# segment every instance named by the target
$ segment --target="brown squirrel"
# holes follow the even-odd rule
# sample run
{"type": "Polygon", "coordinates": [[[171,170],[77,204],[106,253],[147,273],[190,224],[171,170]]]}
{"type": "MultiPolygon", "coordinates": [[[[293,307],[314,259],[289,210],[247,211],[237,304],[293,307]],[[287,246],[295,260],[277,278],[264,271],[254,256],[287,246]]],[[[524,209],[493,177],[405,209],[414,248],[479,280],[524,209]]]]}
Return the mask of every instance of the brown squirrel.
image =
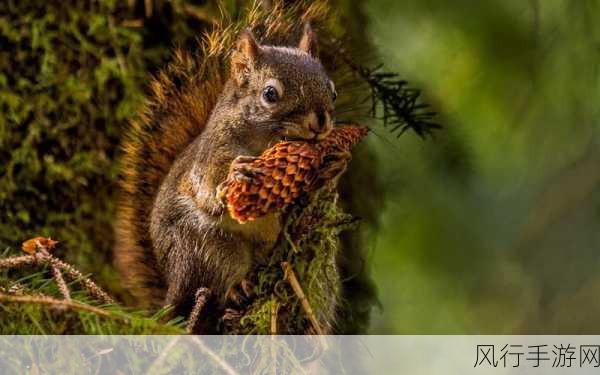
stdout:
{"type": "MultiPolygon", "coordinates": [[[[335,87],[316,55],[316,36],[307,22],[297,47],[262,45],[258,43],[250,30],[243,31],[230,55],[230,66],[227,74],[214,60],[210,63],[183,53],[178,53],[175,63],[168,67],[153,84],[153,95],[143,112],[140,120],[134,122],[124,146],[123,192],[119,206],[116,233],[115,257],[118,268],[134,296],[149,308],[172,304],[177,314],[187,315],[193,306],[195,292],[202,287],[210,289],[213,304],[220,310],[231,301],[238,303],[248,291],[245,279],[255,254],[267,252],[275,243],[281,230],[280,216],[271,214],[250,223],[240,224],[230,218],[224,206],[217,198],[219,186],[226,178],[230,168],[243,179],[246,166],[263,151],[282,139],[316,140],[325,137],[333,128],[333,112],[336,95],[335,87]]],[[[342,171],[345,161],[330,164],[333,171],[342,171]]]]}

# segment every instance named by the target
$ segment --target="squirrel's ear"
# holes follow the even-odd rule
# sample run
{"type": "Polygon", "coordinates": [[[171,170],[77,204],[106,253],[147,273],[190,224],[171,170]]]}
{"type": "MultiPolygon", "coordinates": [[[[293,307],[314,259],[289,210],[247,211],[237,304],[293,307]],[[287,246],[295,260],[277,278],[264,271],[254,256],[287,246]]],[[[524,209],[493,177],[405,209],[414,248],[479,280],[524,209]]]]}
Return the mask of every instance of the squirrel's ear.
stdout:
{"type": "Polygon", "coordinates": [[[249,29],[245,29],[240,35],[238,39],[236,49],[233,51],[231,59],[231,69],[234,79],[235,77],[240,83],[246,75],[252,70],[258,57],[260,47],[249,29]]]}
{"type": "Polygon", "coordinates": [[[298,47],[301,50],[314,57],[317,57],[317,37],[315,33],[312,29],[308,21],[304,26],[303,34],[298,47]]]}

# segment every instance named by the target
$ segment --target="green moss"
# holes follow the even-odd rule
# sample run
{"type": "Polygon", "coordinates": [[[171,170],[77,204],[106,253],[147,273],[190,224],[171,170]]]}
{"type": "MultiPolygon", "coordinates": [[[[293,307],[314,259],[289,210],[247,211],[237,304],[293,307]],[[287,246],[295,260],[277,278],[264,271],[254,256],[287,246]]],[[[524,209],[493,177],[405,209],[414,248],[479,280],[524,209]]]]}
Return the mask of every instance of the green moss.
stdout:
{"type": "Polygon", "coordinates": [[[157,6],[150,18],[145,18],[143,2],[87,1],[63,2],[57,1],[39,2],[9,0],[0,2],[0,96],[0,248],[18,248],[23,240],[38,235],[51,236],[60,240],[59,254],[86,271],[102,276],[101,282],[117,292],[121,289],[111,265],[113,206],[119,170],[119,145],[122,132],[132,114],[136,113],[143,99],[146,86],[153,71],[166,63],[174,43],[190,45],[207,24],[185,15],[182,0],[157,6]],[[140,20],[140,27],[126,27],[129,20],[140,20]]]}
{"type": "Polygon", "coordinates": [[[336,258],[340,246],[339,232],[354,226],[355,222],[351,216],[344,213],[339,206],[337,193],[324,188],[315,193],[303,204],[293,206],[285,214],[285,221],[282,239],[266,261],[260,263],[256,270],[256,283],[255,290],[257,297],[247,310],[240,322],[239,332],[258,334],[269,334],[271,330],[271,319],[273,304],[277,305],[277,331],[299,334],[304,333],[313,329],[297,295],[285,277],[282,262],[289,262],[321,327],[326,330],[335,329],[336,304],[340,302],[341,284],[336,258]]]}

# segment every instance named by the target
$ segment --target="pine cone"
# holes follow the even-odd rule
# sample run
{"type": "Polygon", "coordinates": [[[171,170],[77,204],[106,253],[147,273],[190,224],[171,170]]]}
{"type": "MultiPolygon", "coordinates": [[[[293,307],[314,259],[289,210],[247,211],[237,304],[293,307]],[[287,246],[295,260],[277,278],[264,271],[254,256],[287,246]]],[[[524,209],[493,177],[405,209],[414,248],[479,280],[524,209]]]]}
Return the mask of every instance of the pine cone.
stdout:
{"type": "Polygon", "coordinates": [[[367,134],[367,129],[360,127],[335,128],[327,138],[317,143],[313,143],[301,141],[283,141],[268,149],[258,158],[244,166],[245,176],[240,179],[236,174],[236,168],[233,164],[229,175],[220,192],[221,199],[226,203],[231,217],[242,223],[253,220],[266,214],[280,210],[302,195],[315,189],[324,165],[324,157],[336,153],[346,153],[367,134]]]}

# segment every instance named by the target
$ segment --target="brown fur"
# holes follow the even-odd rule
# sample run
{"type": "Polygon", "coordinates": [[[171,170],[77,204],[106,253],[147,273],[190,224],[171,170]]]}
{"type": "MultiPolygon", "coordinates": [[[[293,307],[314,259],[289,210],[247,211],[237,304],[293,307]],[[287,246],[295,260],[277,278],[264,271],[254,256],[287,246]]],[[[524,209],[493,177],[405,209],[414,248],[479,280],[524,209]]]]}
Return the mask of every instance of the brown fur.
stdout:
{"type": "Polygon", "coordinates": [[[325,134],[329,128],[315,125],[315,113],[328,114],[329,123],[333,107],[328,79],[322,66],[312,57],[314,34],[305,34],[301,45],[305,50],[264,46],[273,42],[284,45],[298,45],[303,21],[317,20],[325,15],[326,9],[320,1],[304,9],[276,7],[267,13],[256,5],[249,13],[245,23],[257,31],[264,45],[257,44],[249,33],[243,35],[235,46],[234,41],[239,32],[234,28],[221,26],[205,37],[198,57],[178,51],[174,61],[152,82],[152,93],[138,119],[133,122],[124,143],[122,190],[116,225],[115,259],[126,285],[143,307],[157,307],[167,303],[174,304],[178,313],[188,312],[196,288],[201,286],[210,288],[219,307],[223,304],[226,291],[243,279],[251,264],[253,251],[260,251],[272,246],[279,232],[279,219],[275,214],[249,225],[240,225],[229,218],[215,197],[216,188],[224,179],[232,161],[240,155],[257,155],[275,142],[285,137],[308,138],[325,134]],[[259,100],[266,79],[277,78],[285,90],[281,102],[274,108],[265,108],[259,100]]]}

